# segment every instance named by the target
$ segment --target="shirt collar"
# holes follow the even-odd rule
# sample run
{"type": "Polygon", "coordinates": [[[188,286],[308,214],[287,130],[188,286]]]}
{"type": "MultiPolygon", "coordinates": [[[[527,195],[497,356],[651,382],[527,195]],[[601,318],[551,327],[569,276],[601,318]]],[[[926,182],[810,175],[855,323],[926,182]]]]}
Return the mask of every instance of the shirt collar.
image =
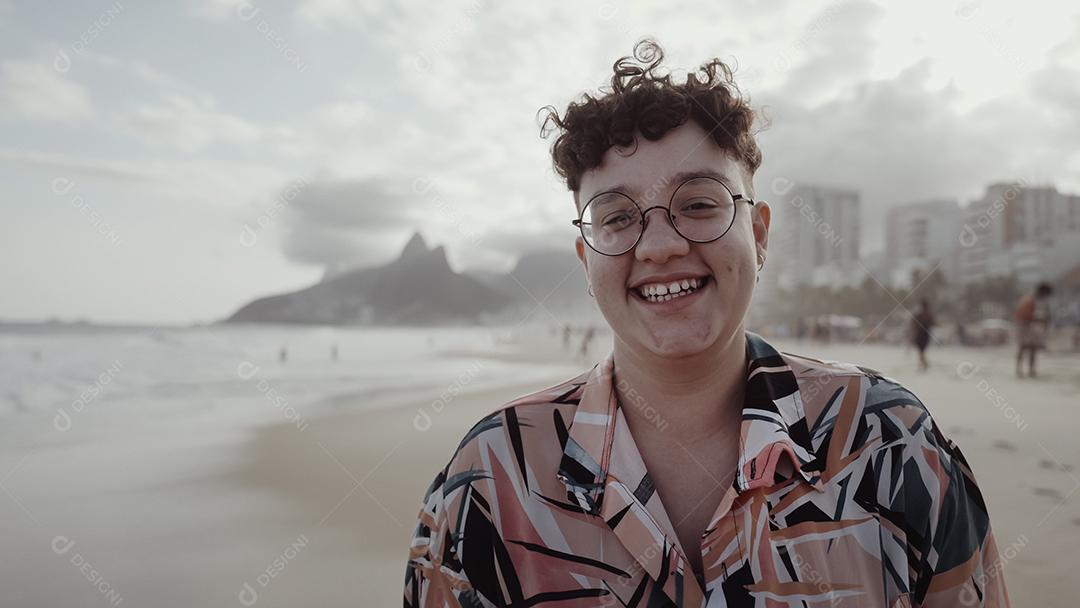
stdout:
{"type": "MultiPolygon", "coordinates": [[[[743,403],[738,468],[733,484],[738,493],[760,487],[768,487],[798,474],[817,490],[821,490],[819,461],[813,449],[800,390],[795,373],[781,354],[757,334],[745,331],[747,360],[746,384],[743,403]]],[[[612,352],[603,361],[594,366],[583,389],[569,432],[560,464],[558,475],[580,507],[587,512],[597,514],[613,456],[612,451],[618,400],[613,384],[614,357],[612,352]]]]}

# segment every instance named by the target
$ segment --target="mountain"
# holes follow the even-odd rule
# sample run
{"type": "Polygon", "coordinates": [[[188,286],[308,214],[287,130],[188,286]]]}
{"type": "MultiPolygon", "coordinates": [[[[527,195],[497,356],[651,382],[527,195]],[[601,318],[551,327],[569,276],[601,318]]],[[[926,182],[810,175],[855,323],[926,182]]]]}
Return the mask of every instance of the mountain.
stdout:
{"type": "Polygon", "coordinates": [[[360,325],[426,325],[472,323],[484,321],[515,306],[516,299],[506,292],[465,274],[457,273],[450,269],[443,246],[429,249],[421,235],[415,232],[396,260],[382,266],[357,269],[332,276],[306,289],[257,299],[242,307],[224,321],[230,323],[296,323],[360,325]]]}

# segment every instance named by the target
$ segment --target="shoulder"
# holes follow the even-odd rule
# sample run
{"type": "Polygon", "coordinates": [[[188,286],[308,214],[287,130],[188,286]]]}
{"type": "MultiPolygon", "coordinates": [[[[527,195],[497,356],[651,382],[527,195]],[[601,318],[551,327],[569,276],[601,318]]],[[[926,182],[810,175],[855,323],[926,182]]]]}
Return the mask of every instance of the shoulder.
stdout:
{"type": "Polygon", "coordinates": [[[496,491],[529,492],[554,481],[567,437],[585,385],[592,369],[574,377],[503,403],[477,421],[465,432],[440,475],[443,482],[441,489],[449,500],[454,490],[469,482],[484,481],[471,488],[490,495],[496,491]]]}
{"type": "Polygon", "coordinates": [[[410,548],[410,566],[405,578],[407,605],[479,605],[478,597],[503,597],[501,572],[513,571],[514,566],[509,560],[515,540],[535,534],[533,516],[550,517],[536,510],[544,505],[581,510],[565,502],[565,488],[556,478],[558,466],[583,389],[592,369],[575,377],[504,403],[469,427],[444,468],[438,471],[425,494],[410,548]]]}
{"type": "Polygon", "coordinates": [[[965,543],[970,543],[982,537],[988,524],[986,507],[972,470],[962,451],[941,429],[924,401],[902,383],[874,369],[849,363],[826,361],[785,353],[783,357],[796,375],[810,440],[820,468],[831,476],[842,476],[843,469],[858,462],[872,472],[878,496],[883,499],[885,508],[903,518],[909,530],[918,529],[922,540],[927,543],[936,537],[938,522],[962,520],[974,530],[965,543]]]}
{"type": "MultiPolygon", "coordinates": [[[[898,445],[932,447],[950,454],[956,447],[939,429],[926,403],[909,388],[897,380],[876,369],[853,363],[820,359],[784,352],[781,356],[794,374],[798,388],[799,406],[815,451],[828,449],[833,457],[844,456],[866,449],[878,450],[898,445]]],[[[818,454],[827,458],[829,454],[818,454]]]]}
{"type": "Polygon", "coordinates": [[[897,555],[907,556],[911,596],[921,604],[959,605],[964,598],[1005,598],[1004,584],[1000,577],[992,578],[998,556],[993,537],[987,505],[969,463],[958,446],[942,432],[925,403],[908,387],[876,370],[853,364],[820,360],[784,353],[783,357],[797,377],[809,435],[815,449],[816,467],[830,480],[840,484],[858,474],[852,501],[874,512],[896,541],[897,555]]]}

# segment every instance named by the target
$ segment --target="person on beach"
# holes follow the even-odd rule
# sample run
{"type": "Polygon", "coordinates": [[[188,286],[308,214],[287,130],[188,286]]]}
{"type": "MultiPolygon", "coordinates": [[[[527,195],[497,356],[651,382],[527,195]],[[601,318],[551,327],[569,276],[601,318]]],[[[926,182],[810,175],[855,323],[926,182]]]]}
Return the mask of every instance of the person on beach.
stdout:
{"type": "Polygon", "coordinates": [[[588,357],[589,349],[592,341],[595,336],[596,330],[592,325],[589,325],[584,328],[582,339],[580,346],[579,355],[582,359],[588,357]]]}
{"type": "Polygon", "coordinates": [[[1021,298],[1015,310],[1015,319],[1017,323],[1017,333],[1018,349],[1016,359],[1016,376],[1023,379],[1022,363],[1026,353],[1028,364],[1028,376],[1032,378],[1036,377],[1036,354],[1038,350],[1045,348],[1049,319],[1048,299],[1054,291],[1050,284],[1043,282],[1037,285],[1034,290],[1021,298]]]}
{"type": "Polygon", "coordinates": [[[552,146],[553,164],[574,198],[575,249],[598,307],[614,335],[611,353],[577,377],[498,406],[470,429],[425,490],[408,553],[404,585],[404,606],[638,606],[882,606],[1009,606],[1004,577],[985,502],[964,454],[941,430],[920,399],[894,379],[867,367],[782,352],[744,325],[759,272],[768,254],[771,206],[757,194],[752,178],[763,160],[754,136],[755,113],[739,91],[729,66],[715,58],[679,81],[661,67],[664,55],[657,43],[647,38],[614,64],[610,87],[571,102],[562,115],[548,107],[543,132],[560,131],[552,146]]]}
{"type": "Polygon", "coordinates": [[[918,369],[925,372],[929,367],[926,355],[926,350],[929,344],[931,337],[931,328],[935,323],[934,317],[930,310],[929,301],[925,298],[920,301],[918,309],[912,316],[910,329],[912,342],[916,348],[918,355],[918,369]]]}

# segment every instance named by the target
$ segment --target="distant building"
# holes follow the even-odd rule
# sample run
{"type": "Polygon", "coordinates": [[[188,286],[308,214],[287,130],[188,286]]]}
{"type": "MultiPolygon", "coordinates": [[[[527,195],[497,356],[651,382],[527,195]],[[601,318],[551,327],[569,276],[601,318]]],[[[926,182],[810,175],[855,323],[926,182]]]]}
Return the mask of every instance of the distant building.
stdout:
{"type": "Polygon", "coordinates": [[[815,286],[840,287],[859,284],[865,274],[859,266],[860,218],[860,198],[858,192],[847,189],[810,185],[797,185],[773,200],[773,215],[770,247],[776,255],[771,258],[778,261],[774,274],[778,287],[791,289],[806,285],[815,286]]]}
{"type": "Polygon", "coordinates": [[[974,201],[964,210],[964,219],[958,232],[957,277],[961,283],[978,283],[998,277],[1014,276],[1019,285],[1026,287],[1042,280],[1052,280],[1064,274],[1080,262],[1080,196],[1060,193],[1052,186],[1029,186],[1021,182],[990,184],[981,198],[974,201]]]}
{"type": "Polygon", "coordinates": [[[885,251],[879,250],[863,253],[860,257],[860,264],[862,272],[866,275],[861,278],[861,283],[869,280],[873,283],[886,281],[890,271],[890,265],[885,251]]]}
{"type": "Polygon", "coordinates": [[[1003,244],[1007,247],[1021,243],[1035,243],[1043,245],[1053,245],[1055,238],[1060,232],[1055,225],[1060,211],[1065,209],[1068,197],[1059,193],[1053,186],[1029,187],[1012,184],[993,184],[987,191],[995,200],[1000,199],[1005,201],[1003,219],[1003,244]]]}
{"type": "Polygon", "coordinates": [[[959,247],[958,239],[959,231],[965,216],[958,202],[954,200],[931,200],[899,205],[888,210],[885,231],[886,248],[885,253],[888,281],[892,287],[911,288],[914,275],[924,277],[937,268],[947,280],[957,276],[956,251],[959,247]]]}

